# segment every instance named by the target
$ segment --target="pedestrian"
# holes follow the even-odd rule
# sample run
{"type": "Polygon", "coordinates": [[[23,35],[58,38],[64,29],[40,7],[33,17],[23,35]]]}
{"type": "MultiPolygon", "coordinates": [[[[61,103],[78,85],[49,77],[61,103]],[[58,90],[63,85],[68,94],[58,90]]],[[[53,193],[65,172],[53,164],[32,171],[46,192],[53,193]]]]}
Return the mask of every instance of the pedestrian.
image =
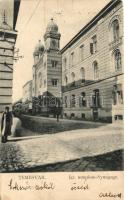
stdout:
{"type": "Polygon", "coordinates": [[[57,122],[59,122],[59,118],[62,112],[62,109],[60,100],[57,101],[56,109],[54,110],[56,110],[56,114],[57,122]]]}
{"type": "Polygon", "coordinates": [[[11,131],[12,121],[12,114],[9,110],[9,109],[8,105],[6,108],[5,106],[5,111],[3,113],[1,123],[1,142],[3,142],[3,143],[7,142],[7,139],[8,135],[11,135],[11,131]]]}
{"type": "Polygon", "coordinates": [[[57,122],[59,122],[59,117],[61,113],[61,108],[60,107],[56,107],[56,112],[57,122]]]}
{"type": "Polygon", "coordinates": [[[59,113],[57,113],[57,122],[59,122],[59,113]]]}

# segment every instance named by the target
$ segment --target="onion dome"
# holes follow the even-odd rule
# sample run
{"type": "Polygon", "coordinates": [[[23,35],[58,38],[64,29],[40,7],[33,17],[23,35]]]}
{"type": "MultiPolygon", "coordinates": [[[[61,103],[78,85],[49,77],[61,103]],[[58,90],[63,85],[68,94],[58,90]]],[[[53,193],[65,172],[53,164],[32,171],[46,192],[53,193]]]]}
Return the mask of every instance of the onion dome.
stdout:
{"type": "Polygon", "coordinates": [[[58,28],[57,24],[53,21],[53,17],[50,22],[48,24],[46,28],[46,33],[57,33],[58,32],[58,28]]]}
{"type": "Polygon", "coordinates": [[[36,46],[33,54],[34,56],[38,56],[38,55],[43,53],[44,49],[44,47],[42,43],[41,44],[41,40],[39,40],[38,44],[36,46]]]}

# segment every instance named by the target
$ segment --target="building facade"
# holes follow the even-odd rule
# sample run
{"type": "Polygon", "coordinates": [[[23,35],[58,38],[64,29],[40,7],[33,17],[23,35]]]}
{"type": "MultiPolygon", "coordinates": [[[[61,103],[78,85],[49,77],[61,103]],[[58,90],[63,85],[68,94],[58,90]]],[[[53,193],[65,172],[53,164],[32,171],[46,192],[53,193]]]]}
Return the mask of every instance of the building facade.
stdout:
{"type": "Polygon", "coordinates": [[[61,89],[62,81],[61,83],[62,75],[62,66],[61,61],[60,44],[60,34],[58,31],[58,27],[55,22],[51,19],[46,28],[46,31],[44,35],[44,45],[39,41],[35,48],[33,55],[34,57],[33,73],[32,90],[32,95],[34,100],[34,104],[33,104],[35,108],[35,101],[39,100],[39,108],[38,108],[41,113],[47,112],[48,114],[50,111],[50,107],[52,107],[52,104],[55,105],[54,101],[60,98],[61,93],[61,89]]]}
{"type": "Polygon", "coordinates": [[[15,1],[15,0],[6,1],[2,0],[1,2],[0,0],[0,112],[2,112],[3,111],[5,106],[12,106],[12,92],[13,72],[13,63],[14,49],[17,35],[17,31],[15,29],[19,8],[20,2],[20,0],[15,1]]]}
{"type": "Polygon", "coordinates": [[[77,118],[85,120],[96,120],[109,121],[120,120],[124,119],[124,77],[123,54],[123,8],[122,1],[118,0],[112,1],[101,10],[85,27],[83,27],[61,51],[62,57],[62,83],[63,105],[63,116],[66,118],[77,118]]]}
{"type": "Polygon", "coordinates": [[[23,87],[23,93],[22,102],[25,102],[23,103],[30,101],[31,103],[32,99],[32,80],[31,80],[27,82],[26,82],[24,86],[23,87]]]}

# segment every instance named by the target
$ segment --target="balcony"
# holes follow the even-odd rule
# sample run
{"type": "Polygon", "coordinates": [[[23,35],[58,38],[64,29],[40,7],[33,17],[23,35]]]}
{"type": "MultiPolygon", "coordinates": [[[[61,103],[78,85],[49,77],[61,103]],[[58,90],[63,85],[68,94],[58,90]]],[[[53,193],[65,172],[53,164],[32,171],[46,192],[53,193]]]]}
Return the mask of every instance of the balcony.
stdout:
{"type": "Polygon", "coordinates": [[[91,83],[94,83],[96,81],[92,80],[88,80],[80,79],[76,81],[70,83],[65,86],[62,86],[62,91],[65,92],[70,91],[74,89],[81,88],[79,87],[85,86],[91,83]]]}
{"type": "Polygon", "coordinates": [[[101,107],[100,103],[96,104],[91,103],[90,106],[90,108],[101,108],[101,107]]]}
{"type": "Polygon", "coordinates": [[[110,50],[114,49],[115,47],[122,44],[122,37],[119,37],[119,38],[113,41],[109,44],[110,48],[110,50]]]}

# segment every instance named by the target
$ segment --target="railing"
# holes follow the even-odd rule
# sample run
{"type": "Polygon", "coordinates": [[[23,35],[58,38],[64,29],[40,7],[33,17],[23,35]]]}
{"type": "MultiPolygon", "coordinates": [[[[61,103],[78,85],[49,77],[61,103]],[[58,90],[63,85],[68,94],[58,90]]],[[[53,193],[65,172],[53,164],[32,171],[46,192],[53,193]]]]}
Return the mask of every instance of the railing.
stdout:
{"type": "Polygon", "coordinates": [[[70,90],[79,88],[79,87],[87,85],[96,81],[92,80],[88,80],[80,79],[77,81],[75,81],[68,84],[66,86],[62,86],[62,91],[65,92],[70,90]]]}
{"type": "Polygon", "coordinates": [[[101,108],[100,102],[99,104],[95,104],[91,103],[90,106],[90,108],[101,108]]]}
{"type": "Polygon", "coordinates": [[[119,37],[119,38],[113,41],[109,44],[110,48],[110,50],[116,47],[117,45],[122,44],[122,37],[119,37]]]}

